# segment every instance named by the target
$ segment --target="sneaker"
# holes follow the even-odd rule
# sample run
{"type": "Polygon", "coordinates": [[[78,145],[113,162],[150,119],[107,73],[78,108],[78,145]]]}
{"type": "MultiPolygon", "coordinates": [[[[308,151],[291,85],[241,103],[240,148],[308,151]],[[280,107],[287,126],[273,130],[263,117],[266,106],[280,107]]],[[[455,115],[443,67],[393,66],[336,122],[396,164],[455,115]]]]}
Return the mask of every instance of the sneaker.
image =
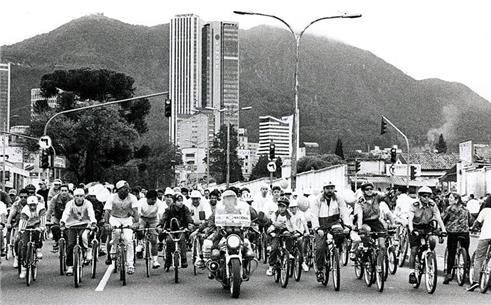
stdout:
{"type": "Polygon", "coordinates": [[[43,257],[43,255],[40,248],[36,249],[36,255],[37,259],[42,259],[43,257]]]}
{"type": "Polygon", "coordinates": [[[324,272],[322,271],[317,271],[316,273],[316,277],[318,282],[323,282],[324,280],[324,272]]]}
{"type": "Polygon", "coordinates": [[[448,283],[452,280],[452,276],[451,274],[447,274],[445,277],[444,282],[443,280],[443,284],[450,284],[448,283]]]}
{"type": "Polygon", "coordinates": [[[159,262],[156,260],[154,260],[152,266],[153,269],[157,269],[161,266],[159,262]]]}
{"type": "Polygon", "coordinates": [[[205,268],[204,260],[200,258],[196,260],[195,265],[196,267],[201,269],[205,268]]]}
{"type": "Polygon", "coordinates": [[[213,279],[215,278],[214,274],[210,272],[208,274],[208,279],[212,280],[213,279]]]}
{"type": "Polygon", "coordinates": [[[269,276],[273,276],[274,272],[272,265],[271,267],[270,265],[266,271],[266,275],[269,276]]]}
{"type": "Polygon", "coordinates": [[[132,274],[136,271],[135,270],[134,266],[128,266],[127,271],[127,273],[131,275],[132,274]]]}
{"type": "Polygon", "coordinates": [[[107,258],[105,262],[106,265],[111,265],[112,262],[111,255],[107,255],[107,258]]]}
{"type": "Polygon", "coordinates": [[[354,251],[350,251],[349,256],[352,261],[354,261],[356,258],[356,253],[354,251]]]}
{"type": "Polygon", "coordinates": [[[467,291],[471,292],[473,291],[480,286],[478,282],[475,282],[471,284],[467,289],[467,291]]]}
{"type": "Polygon", "coordinates": [[[59,247],[58,243],[56,243],[53,245],[52,252],[55,253],[59,251],[59,247]]]}
{"type": "Polygon", "coordinates": [[[302,268],[304,272],[308,272],[309,270],[309,269],[308,265],[304,262],[302,264],[302,268]]]}
{"type": "Polygon", "coordinates": [[[412,284],[416,284],[417,282],[416,276],[414,272],[411,272],[409,276],[409,283],[412,284]]]}
{"type": "Polygon", "coordinates": [[[164,271],[167,272],[169,272],[170,268],[170,266],[169,265],[165,265],[164,267],[164,271]]]}
{"type": "Polygon", "coordinates": [[[72,276],[73,274],[73,266],[67,266],[66,275],[68,276],[72,276]]]}
{"type": "Polygon", "coordinates": [[[13,262],[13,268],[18,268],[18,262],[17,257],[14,257],[13,262]]]}
{"type": "Polygon", "coordinates": [[[21,271],[19,275],[20,280],[21,279],[25,279],[26,275],[26,269],[25,267],[21,267],[21,271]]]}
{"type": "Polygon", "coordinates": [[[136,252],[136,258],[139,259],[143,259],[143,251],[140,251],[136,252]]]}

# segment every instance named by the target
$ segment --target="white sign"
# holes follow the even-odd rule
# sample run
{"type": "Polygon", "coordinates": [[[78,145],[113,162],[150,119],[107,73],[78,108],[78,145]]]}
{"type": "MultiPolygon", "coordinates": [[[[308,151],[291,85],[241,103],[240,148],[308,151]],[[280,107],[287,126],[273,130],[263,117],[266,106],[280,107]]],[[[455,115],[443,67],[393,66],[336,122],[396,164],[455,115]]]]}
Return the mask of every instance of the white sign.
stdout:
{"type": "Polygon", "coordinates": [[[39,141],[39,145],[41,149],[47,149],[51,147],[52,145],[52,141],[50,137],[48,136],[42,136],[39,141]]]}
{"type": "Polygon", "coordinates": [[[472,141],[466,141],[468,142],[463,142],[459,144],[459,160],[466,163],[473,163],[473,146],[472,141]]]}
{"type": "Polygon", "coordinates": [[[274,161],[270,161],[267,165],[267,168],[270,173],[272,173],[276,172],[276,165],[274,161]]]}

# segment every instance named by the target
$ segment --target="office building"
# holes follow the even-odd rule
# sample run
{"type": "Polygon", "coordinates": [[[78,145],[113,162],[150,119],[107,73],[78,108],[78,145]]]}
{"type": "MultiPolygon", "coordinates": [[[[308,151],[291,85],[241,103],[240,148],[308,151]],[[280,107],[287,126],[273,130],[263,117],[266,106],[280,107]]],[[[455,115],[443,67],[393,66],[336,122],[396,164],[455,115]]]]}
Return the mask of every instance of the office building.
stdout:
{"type": "Polygon", "coordinates": [[[293,116],[289,116],[278,119],[271,116],[260,116],[259,121],[259,144],[258,155],[269,155],[270,142],[275,144],[275,156],[284,159],[291,158],[292,142],[292,136],[293,116]]]}
{"type": "Polygon", "coordinates": [[[11,67],[10,63],[4,64],[0,62],[0,130],[8,132],[10,128],[10,98],[11,76],[11,67]]]}

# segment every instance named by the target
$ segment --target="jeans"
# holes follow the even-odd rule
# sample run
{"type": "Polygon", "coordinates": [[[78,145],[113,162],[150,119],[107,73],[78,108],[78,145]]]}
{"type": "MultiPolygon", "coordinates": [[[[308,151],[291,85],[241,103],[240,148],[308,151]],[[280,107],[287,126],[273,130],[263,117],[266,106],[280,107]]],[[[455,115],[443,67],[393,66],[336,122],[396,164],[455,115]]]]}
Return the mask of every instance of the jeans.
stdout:
{"type": "MultiPolygon", "coordinates": [[[[456,233],[452,233],[448,232],[447,243],[448,254],[447,259],[447,274],[451,274],[455,263],[455,258],[457,247],[458,237],[463,237],[465,238],[461,241],[461,245],[467,252],[468,255],[469,253],[469,246],[470,240],[469,233],[467,232],[456,233]]],[[[469,261],[469,257],[467,257],[467,261],[469,261]]]]}
{"type": "Polygon", "coordinates": [[[474,266],[474,271],[473,282],[478,282],[480,277],[480,273],[484,259],[486,258],[486,255],[488,247],[491,243],[491,239],[485,239],[483,240],[479,240],[475,253],[474,266]]]}
{"type": "MultiPolygon", "coordinates": [[[[273,237],[271,240],[271,248],[269,264],[270,266],[274,266],[276,263],[278,258],[277,258],[279,254],[279,249],[281,246],[281,241],[279,237],[273,237]]],[[[293,246],[293,239],[291,238],[284,237],[282,238],[286,238],[286,247],[290,254],[293,246]]]]}

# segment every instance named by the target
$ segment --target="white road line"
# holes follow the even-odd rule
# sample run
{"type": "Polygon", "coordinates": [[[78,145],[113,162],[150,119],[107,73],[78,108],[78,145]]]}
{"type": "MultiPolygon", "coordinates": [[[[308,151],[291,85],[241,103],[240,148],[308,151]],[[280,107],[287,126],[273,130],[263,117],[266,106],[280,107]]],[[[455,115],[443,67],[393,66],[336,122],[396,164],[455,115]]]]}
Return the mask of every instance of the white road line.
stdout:
{"type": "Polygon", "coordinates": [[[114,270],[114,264],[112,263],[113,264],[109,265],[103,277],[99,283],[95,291],[103,291],[110,277],[114,270]]]}

